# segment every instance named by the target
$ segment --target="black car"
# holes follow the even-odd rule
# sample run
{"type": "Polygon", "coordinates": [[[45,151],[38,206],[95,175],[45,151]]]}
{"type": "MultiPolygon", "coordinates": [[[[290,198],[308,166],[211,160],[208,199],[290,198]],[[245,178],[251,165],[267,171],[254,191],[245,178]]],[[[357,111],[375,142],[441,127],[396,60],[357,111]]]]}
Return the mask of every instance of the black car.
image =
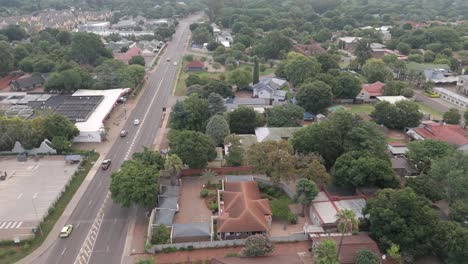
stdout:
{"type": "Polygon", "coordinates": [[[102,162],[101,167],[103,170],[106,170],[110,167],[111,161],[110,159],[107,159],[102,162]]]}

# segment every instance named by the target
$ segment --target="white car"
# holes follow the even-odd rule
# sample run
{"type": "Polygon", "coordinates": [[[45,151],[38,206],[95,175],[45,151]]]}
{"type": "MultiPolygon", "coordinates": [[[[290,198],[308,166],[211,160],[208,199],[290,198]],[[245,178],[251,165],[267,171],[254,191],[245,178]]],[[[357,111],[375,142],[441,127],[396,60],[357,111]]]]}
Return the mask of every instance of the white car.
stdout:
{"type": "Polygon", "coordinates": [[[172,63],[175,65],[173,66],[177,66],[177,62],[172,63]]]}
{"type": "Polygon", "coordinates": [[[140,120],[139,119],[135,119],[134,121],[134,125],[139,125],[140,124],[140,120]]]}
{"type": "Polygon", "coordinates": [[[73,229],[73,225],[69,224],[67,225],[65,225],[62,229],[60,233],[60,237],[63,238],[69,237],[73,229]]]}

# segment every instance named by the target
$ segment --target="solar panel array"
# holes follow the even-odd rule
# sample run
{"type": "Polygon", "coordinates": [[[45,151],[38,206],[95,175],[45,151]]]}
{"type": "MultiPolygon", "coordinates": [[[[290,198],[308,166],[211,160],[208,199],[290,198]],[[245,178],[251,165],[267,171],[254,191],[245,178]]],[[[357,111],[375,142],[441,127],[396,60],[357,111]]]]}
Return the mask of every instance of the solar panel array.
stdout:
{"type": "Polygon", "coordinates": [[[55,109],[55,113],[62,115],[66,117],[73,122],[82,122],[86,121],[96,108],[100,104],[104,97],[105,96],[71,96],[66,98],[62,104],[55,109]]]}

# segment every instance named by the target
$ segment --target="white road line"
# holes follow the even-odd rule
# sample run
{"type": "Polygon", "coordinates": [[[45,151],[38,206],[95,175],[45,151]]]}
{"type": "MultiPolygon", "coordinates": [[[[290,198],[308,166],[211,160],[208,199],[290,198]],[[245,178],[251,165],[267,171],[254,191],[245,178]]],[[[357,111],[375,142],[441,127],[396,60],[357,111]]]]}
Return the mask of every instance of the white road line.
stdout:
{"type": "Polygon", "coordinates": [[[17,226],[16,227],[16,228],[20,228],[20,226],[21,226],[23,222],[19,222],[17,226]]]}
{"type": "Polygon", "coordinates": [[[10,229],[14,229],[16,225],[18,222],[14,221],[16,222],[13,222],[13,223],[10,228],[10,229]]]}
{"type": "Polygon", "coordinates": [[[68,248],[64,248],[64,249],[61,254],[63,256],[67,249],[68,248]]]}
{"type": "Polygon", "coordinates": [[[3,228],[7,223],[8,222],[3,222],[0,227],[0,229],[4,229],[3,228]]]}
{"type": "Polygon", "coordinates": [[[12,223],[13,222],[8,222],[6,226],[5,225],[5,229],[8,229],[12,223]]]}
{"type": "Polygon", "coordinates": [[[17,198],[18,199],[20,199],[22,197],[23,193],[20,193],[17,198]]]}
{"type": "Polygon", "coordinates": [[[37,191],[33,196],[33,197],[31,198],[36,199],[38,195],[37,191]]]}
{"type": "Polygon", "coordinates": [[[91,199],[88,204],[88,206],[91,205],[92,201],[91,199]]]}

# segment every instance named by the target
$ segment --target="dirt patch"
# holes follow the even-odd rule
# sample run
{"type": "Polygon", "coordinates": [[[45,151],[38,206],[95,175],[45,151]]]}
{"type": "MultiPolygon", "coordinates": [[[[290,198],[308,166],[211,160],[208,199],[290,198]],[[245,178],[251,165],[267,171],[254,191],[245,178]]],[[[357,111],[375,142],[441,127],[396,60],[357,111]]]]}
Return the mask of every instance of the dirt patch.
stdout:
{"type": "Polygon", "coordinates": [[[239,91],[235,93],[235,96],[239,98],[252,98],[253,96],[253,92],[251,91],[241,90],[243,91],[239,91]]]}
{"type": "Polygon", "coordinates": [[[212,212],[206,207],[205,202],[200,196],[200,192],[205,182],[201,177],[187,177],[182,180],[181,192],[180,190],[181,195],[179,200],[180,206],[180,211],[176,214],[174,222],[177,223],[182,223],[205,222],[211,220],[212,212]]]}

